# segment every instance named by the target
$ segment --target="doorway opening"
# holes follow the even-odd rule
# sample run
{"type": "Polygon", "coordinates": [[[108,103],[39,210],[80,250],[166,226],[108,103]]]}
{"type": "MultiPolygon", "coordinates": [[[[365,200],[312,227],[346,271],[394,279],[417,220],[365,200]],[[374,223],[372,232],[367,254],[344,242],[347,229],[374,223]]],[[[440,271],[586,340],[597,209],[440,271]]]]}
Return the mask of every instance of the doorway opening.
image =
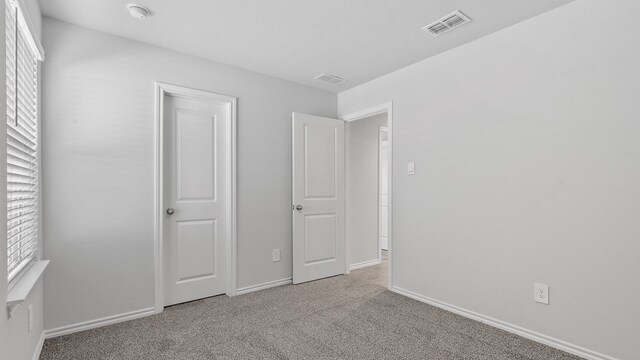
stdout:
{"type": "Polygon", "coordinates": [[[388,288],[392,288],[392,259],[393,255],[392,222],[392,104],[388,103],[344,116],[340,120],[293,112],[292,124],[292,283],[296,284],[348,273],[352,270],[375,267],[375,283],[388,288]]]}
{"type": "Polygon", "coordinates": [[[353,113],[342,118],[346,123],[345,135],[346,143],[346,228],[347,250],[347,272],[367,268],[377,284],[391,288],[391,250],[392,245],[391,218],[391,180],[392,142],[391,103],[353,113]]]}

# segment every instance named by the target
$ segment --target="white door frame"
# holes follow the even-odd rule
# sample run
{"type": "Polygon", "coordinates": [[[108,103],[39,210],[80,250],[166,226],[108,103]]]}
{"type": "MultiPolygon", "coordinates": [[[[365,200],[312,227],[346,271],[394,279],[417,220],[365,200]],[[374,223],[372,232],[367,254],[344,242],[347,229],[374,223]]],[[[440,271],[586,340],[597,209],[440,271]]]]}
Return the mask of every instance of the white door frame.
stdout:
{"type": "MultiPolygon", "coordinates": [[[[382,263],[382,238],[380,232],[380,222],[381,200],[381,196],[380,187],[382,177],[381,176],[383,149],[382,133],[384,132],[387,133],[387,141],[389,141],[389,135],[387,126],[379,126],[378,129],[378,193],[378,261],[382,263]]],[[[389,177],[389,168],[387,163],[387,180],[389,177]]],[[[388,223],[387,226],[387,240],[389,235],[388,223]]],[[[387,186],[387,193],[389,190],[389,186],[387,186]]],[[[387,212],[389,207],[387,203],[387,212]]]]}
{"type": "Polygon", "coordinates": [[[164,308],[164,274],[163,251],[164,208],[163,197],[164,132],[163,128],[164,112],[164,99],[168,96],[174,96],[225,105],[227,110],[226,122],[226,187],[225,191],[226,203],[225,244],[226,270],[225,274],[226,286],[226,295],[231,296],[236,296],[236,245],[237,223],[236,214],[237,210],[236,157],[236,126],[237,98],[205,91],[158,82],[155,82],[155,141],[154,156],[155,160],[154,183],[155,194],[154,209],[154,258],[155,288],[154,307],[156,313],[161,313],[164,308]]]}
{"type": "MultiPolygon", "coordinates": [[[[389,102],[380,105],[374,106],[339,117],[346,122],[350,122],[359,120],[383,113],[387,114],[387,127],[389,143],[388,164],[388,184],[389,188],[388,193],[388,276],[387,286],[390,291],[393,286],[392,281],[393,230],[392,214],[393,212],[393,188],[392,184],[393,174],[393,166],[392,162],[393,158],[393,103],[389,102]]],[[[349,187],[350,177],[350,167],[346,165],[345,174],[345,207],[346,257],[346,272],[350,273],[351,254],[350,247],[351,243],[350,234],[351,225],[349,219],[351,195],[349,187]]],[[[348,126],[345,133],[345,157],[348,159],[350,155],[350,145],[347,137],[349,133],[348,126]]],[[[380,260],[380,249],[378,249],[379,258],[380,260]]],[[[380,247],[378,238],[378,248],[380,247]]],[[[348,164],[347,160],[344,164],[348,164]]]]}

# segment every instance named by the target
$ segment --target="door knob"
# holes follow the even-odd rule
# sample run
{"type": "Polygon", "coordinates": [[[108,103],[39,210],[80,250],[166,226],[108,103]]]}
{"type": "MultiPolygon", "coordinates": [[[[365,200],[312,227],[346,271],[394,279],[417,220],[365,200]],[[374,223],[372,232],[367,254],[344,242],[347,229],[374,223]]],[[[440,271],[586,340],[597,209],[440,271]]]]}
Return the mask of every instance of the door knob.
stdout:
{"type": "Polygon", "coordinates": [[[166,210],[166,214],[169,215],[173,215],[175,211],[173,208],[169,208],[166,210]]]}
{"type": "Polygon", "coordinates": [[[296,210],[300,211],[301,210],[304,208],[300,205],[296,205],[296,210]]]}

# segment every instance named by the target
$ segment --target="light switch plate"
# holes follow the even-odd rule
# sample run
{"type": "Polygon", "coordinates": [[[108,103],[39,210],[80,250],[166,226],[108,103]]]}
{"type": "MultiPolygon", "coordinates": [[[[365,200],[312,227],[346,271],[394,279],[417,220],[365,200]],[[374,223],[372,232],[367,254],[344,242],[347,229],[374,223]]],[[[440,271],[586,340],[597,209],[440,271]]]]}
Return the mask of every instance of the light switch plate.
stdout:
{"type": "Polygon", "coordinates": [[[415,163],[413,162],[409,162],[408,165],[408,175],[414,175],[415,173],[415,163]]]}

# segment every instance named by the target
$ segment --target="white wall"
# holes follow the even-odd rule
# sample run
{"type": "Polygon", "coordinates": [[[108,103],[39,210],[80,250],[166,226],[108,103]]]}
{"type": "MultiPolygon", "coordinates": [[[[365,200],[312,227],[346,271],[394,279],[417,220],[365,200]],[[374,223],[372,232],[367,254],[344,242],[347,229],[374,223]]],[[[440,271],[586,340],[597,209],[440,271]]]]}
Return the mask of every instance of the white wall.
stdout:
{"type": "MultiPolygon", "coordinates": [[[[35,353],[39,351],[40,342],[43,330],[43,290],[42,279],[37,283],[25,301],[18,306],[11,318],[7,317],[6,311],[7,285],[7,252],[6,241],[0,248],[0,355],[1,359],[22,360],[32,359],[35,353]],[[30,306],[33,310],[33,325],[31,332],[27,332],[27,310],[30,306]]],[[[30,20],[34,32],[38,37],[40,33],[40,22],[41,16],[37,0],[25,0],[21,2],[26,15],[30,20]]],[[[6,156],[0,156],[0,208],[6,209],[6,156]]],[[[0,71],[0,113],[6,114],[6,102],[5,71],[0,71]]],[[[6,240],[6,228],[7,220],[5,211],[0,211],[0,233],[5,234],[2,238],[6,240]]],[[[0,143],[6,144],[6,121],[0,121],[0,143]]],[[[5,56],[5,47],[0,45],[0,69],[6,69],[5,56]]],[[[0,38],[5,39],[5,16],[0,16],[0,38]]],[[[0,0],[0,14],[5,14],[5,2],[0,0]]]]}
{"type": "Polygon", "coordinates": [[[393,197],[393,285],[415,293],[556,338],[619,359],[640,359],[640,348],[640,188],[640,32],[636,21],[620,21],[640,15],[640,2],[633,0],[583,0],[574,2],[491,35],[339,94],[339,114],[345,114],[393,100],[393,197]],[[550,284],[550,306],[533,302],[533,282],[550,284]],[[408,161],[416,161],[416,176],[405,174],[408,161]]]}
{"type": "Polygon", "coordinates": [[[206,90],[238,97],[238,288],[291,277],[291,115],[293,111],[335,117],[336,95],[277,79],[173,52],[45,18],[43,24],[47,60],[44,65],[43,91],[44,135],[44,218],[46,256],[52,260],[45,278],[45,327],[49,329],[147,308],[153,306],[154,114],[154,82],[158,81],[206,90]],[[271,250],[280,247],[282,262],[271,262],[271,250]]]}
{"type": "Polygon", "coordinates": [[[379,130],[379,126],[386,126],[387,114],[385,113],[348,123],[349,157],[348,161],[349,173],[349,188],[350,194],[349,215],[350,259],[351,265],[378,259],[378,204],[379,130]]]}
{"type": "Polygon", "coordinates": [[[41,37],[42,23],[42,16],[39,5],[38,0],[19,0],[19,2],[22,6],[26,20],[29,22],[31,31],[39,38],[41,37]]]}

